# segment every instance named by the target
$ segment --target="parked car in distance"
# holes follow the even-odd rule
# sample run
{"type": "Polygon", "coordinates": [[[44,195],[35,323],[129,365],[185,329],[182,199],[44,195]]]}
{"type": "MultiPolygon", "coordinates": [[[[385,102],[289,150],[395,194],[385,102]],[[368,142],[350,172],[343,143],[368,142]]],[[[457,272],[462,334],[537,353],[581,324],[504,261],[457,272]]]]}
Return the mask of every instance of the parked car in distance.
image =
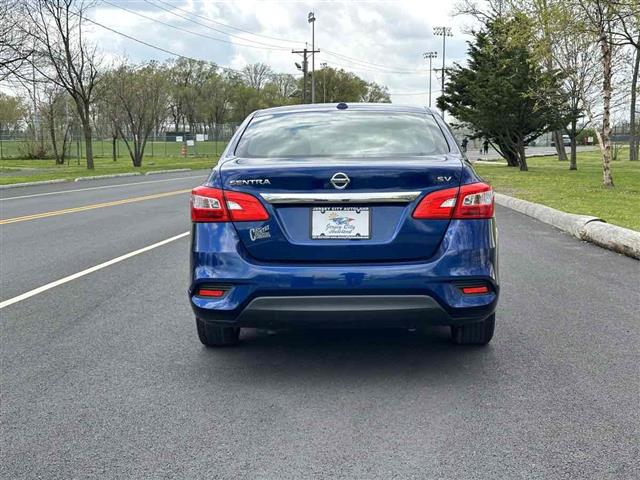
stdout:
{"type": "MultiPolygon", "coordinates": [[[[569,146],[571,145],[571,141],[570,136],[565,134],[566,135],[562,135],[562,141],[564,146],[569,146]]],[[[551,144],[551,146],[555,146],[555,141],[552,137],[551,144]]]]}
{"type": "Polygon", "coordinates": [[[237,344],[241,328],[342,327],[367,327],[415,328],[427,325],[450,325],[451,337],[456,344],[487,344],[494,334],[495,312],[499,294],[497,233],[492,188],[482,181],[462,155],[449,128],[437,113],[425,108],[387,104],[352,104],[338,103],[280,107],[253,112],[238,129],[205,184],[194,189],[191,196],[191,281],[188,292],[200,339],[207,347],[237,344]]]}

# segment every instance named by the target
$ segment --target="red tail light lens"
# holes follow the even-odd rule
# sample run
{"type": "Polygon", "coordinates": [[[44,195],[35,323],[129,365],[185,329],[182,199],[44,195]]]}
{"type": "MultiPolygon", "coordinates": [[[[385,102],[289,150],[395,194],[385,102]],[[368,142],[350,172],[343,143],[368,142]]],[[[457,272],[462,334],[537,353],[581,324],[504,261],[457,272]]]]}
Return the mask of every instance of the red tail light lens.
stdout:
{"type": "Polygon", "coordinates": [[[224,222],[229,221],[229,216],[226,208],[224,202],[223,194],[222,190],[203,186],[200,186],[193,189],[191,195],[191,218],[193,222],[224,222]]]}
{"type": "Polygon", "coordinates": [[[270,217],[262,204],[257,198],[251,195],[243,193],[231,191],[224,191],[224,196],[226,201],[226,205],[232,221],[262,221],[266,220],[270,217]]]}
{"type": "Polygon", "coordinates": [[[494,214],[494,193],[492,187],[483,183],[472,183],[474,184],[462,185],[460,189],[458,201],[452,218],[457,219],[483,219],[492,218],[494,214]]]}
{"type": "Polygon", "coordinates": [[[194,188],[191,195],[191,218],[193,222],[214,222],[243,221],[263,221],[269,219],[269,215],[260,201],[252,195],[239,192],[229,191],[208,187],[202,186],[194,188]]]}
{"type": "Polygon", "coordinates": [[[453,213],[456,203],[459,188],[449,188],[451,189],[440,190],[432,192],[426,195],[414,210],[413,214],[413,218],[420,219],[450,219],[453,213]]]}
{"type": "Polygon", "coordinates": [[[430,193],[424,197],[415,209],[412,216],[417,219],[485,219],[493,217],[494,209],[494,199],[493,190],[489,185],[482,183],[472,183],[474,184],[463,185],[459,188],[454,188],[435,191],[430,193]]]}

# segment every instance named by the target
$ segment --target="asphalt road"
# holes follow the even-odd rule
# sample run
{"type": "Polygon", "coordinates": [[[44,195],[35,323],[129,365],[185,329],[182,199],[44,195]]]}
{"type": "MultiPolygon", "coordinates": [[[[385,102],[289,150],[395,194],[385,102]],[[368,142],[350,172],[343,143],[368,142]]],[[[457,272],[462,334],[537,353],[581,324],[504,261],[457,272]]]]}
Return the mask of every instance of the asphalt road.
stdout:
{"type": "MultiPolygon", "coordinates": [[[[0,478],[70,478],[371,479],[631,479],[640,477],[640,295],[640,263],[577,240],[520,214],[499,207],[502,293],[495,340],[486,348],[457,347],[449,343],[445,328],[418,332],[394,331],[244,332],[239,348],[212,350],[200,346],[187,299],[188,237],[181,238],[0,309],[1,405],[0,478]]],[[[166,196],[0,225],[1,301],[189,230],[186,192],[166,196]]],[[[1,191],[0,214],[5,219],[188,189],[201,179],[164,177],[165,182],[132,185],[145,179],[124,179],[1,191]],[[130,185],[47,195],[38,194],[116,184],[130,185]]]]}

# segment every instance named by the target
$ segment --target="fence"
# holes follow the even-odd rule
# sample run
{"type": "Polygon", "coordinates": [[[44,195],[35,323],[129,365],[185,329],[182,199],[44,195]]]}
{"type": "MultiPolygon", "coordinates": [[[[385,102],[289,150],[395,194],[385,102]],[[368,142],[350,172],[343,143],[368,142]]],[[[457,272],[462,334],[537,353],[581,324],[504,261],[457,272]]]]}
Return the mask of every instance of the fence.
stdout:
{"type": "MultiPolygon", "coordinates": [[[[151,135],[146,144],[144,155],[148,157],[172,157],[185,155],[192,156],[220,156],[237,127],[237,124],[223,124],[211,129],[208,133],[172,132],[163,132],[151,135]]],[[[25,133],[0,135],[0,159],[53,158],[54,154],[50,139],[45,132],[39,132],[37,136],[25,133]]],[[[116,158],[130,157],[125,141],[119,138],[114,143],[113,139],[94,135],[95,139],[92,143],[94,158],[112,158],[114,154],[116,158]]],[[[84,137],[79,133],[74,133],[67,145],[65,162],[80,162],[85,156],[86,151],[84,137]]],[[[62,141],[57,139],[58,143],[62,141]]]]}

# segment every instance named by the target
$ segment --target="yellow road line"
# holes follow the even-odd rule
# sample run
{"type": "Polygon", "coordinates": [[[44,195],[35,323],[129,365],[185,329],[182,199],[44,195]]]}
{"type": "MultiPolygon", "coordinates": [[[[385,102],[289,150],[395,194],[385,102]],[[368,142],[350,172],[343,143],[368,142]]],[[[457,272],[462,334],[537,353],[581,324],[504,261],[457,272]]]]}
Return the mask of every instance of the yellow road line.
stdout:
{"type": "Polygon", "coordinates": [[[0,225],[51,217],[61,215],[114,206],[131,203],[172,196],[190,192],[192,189],[183,189],[174,191],[156,194],[137,197],[133,197],[120,200],[95,204],[47,212],[0,220],[0,225]]]}

